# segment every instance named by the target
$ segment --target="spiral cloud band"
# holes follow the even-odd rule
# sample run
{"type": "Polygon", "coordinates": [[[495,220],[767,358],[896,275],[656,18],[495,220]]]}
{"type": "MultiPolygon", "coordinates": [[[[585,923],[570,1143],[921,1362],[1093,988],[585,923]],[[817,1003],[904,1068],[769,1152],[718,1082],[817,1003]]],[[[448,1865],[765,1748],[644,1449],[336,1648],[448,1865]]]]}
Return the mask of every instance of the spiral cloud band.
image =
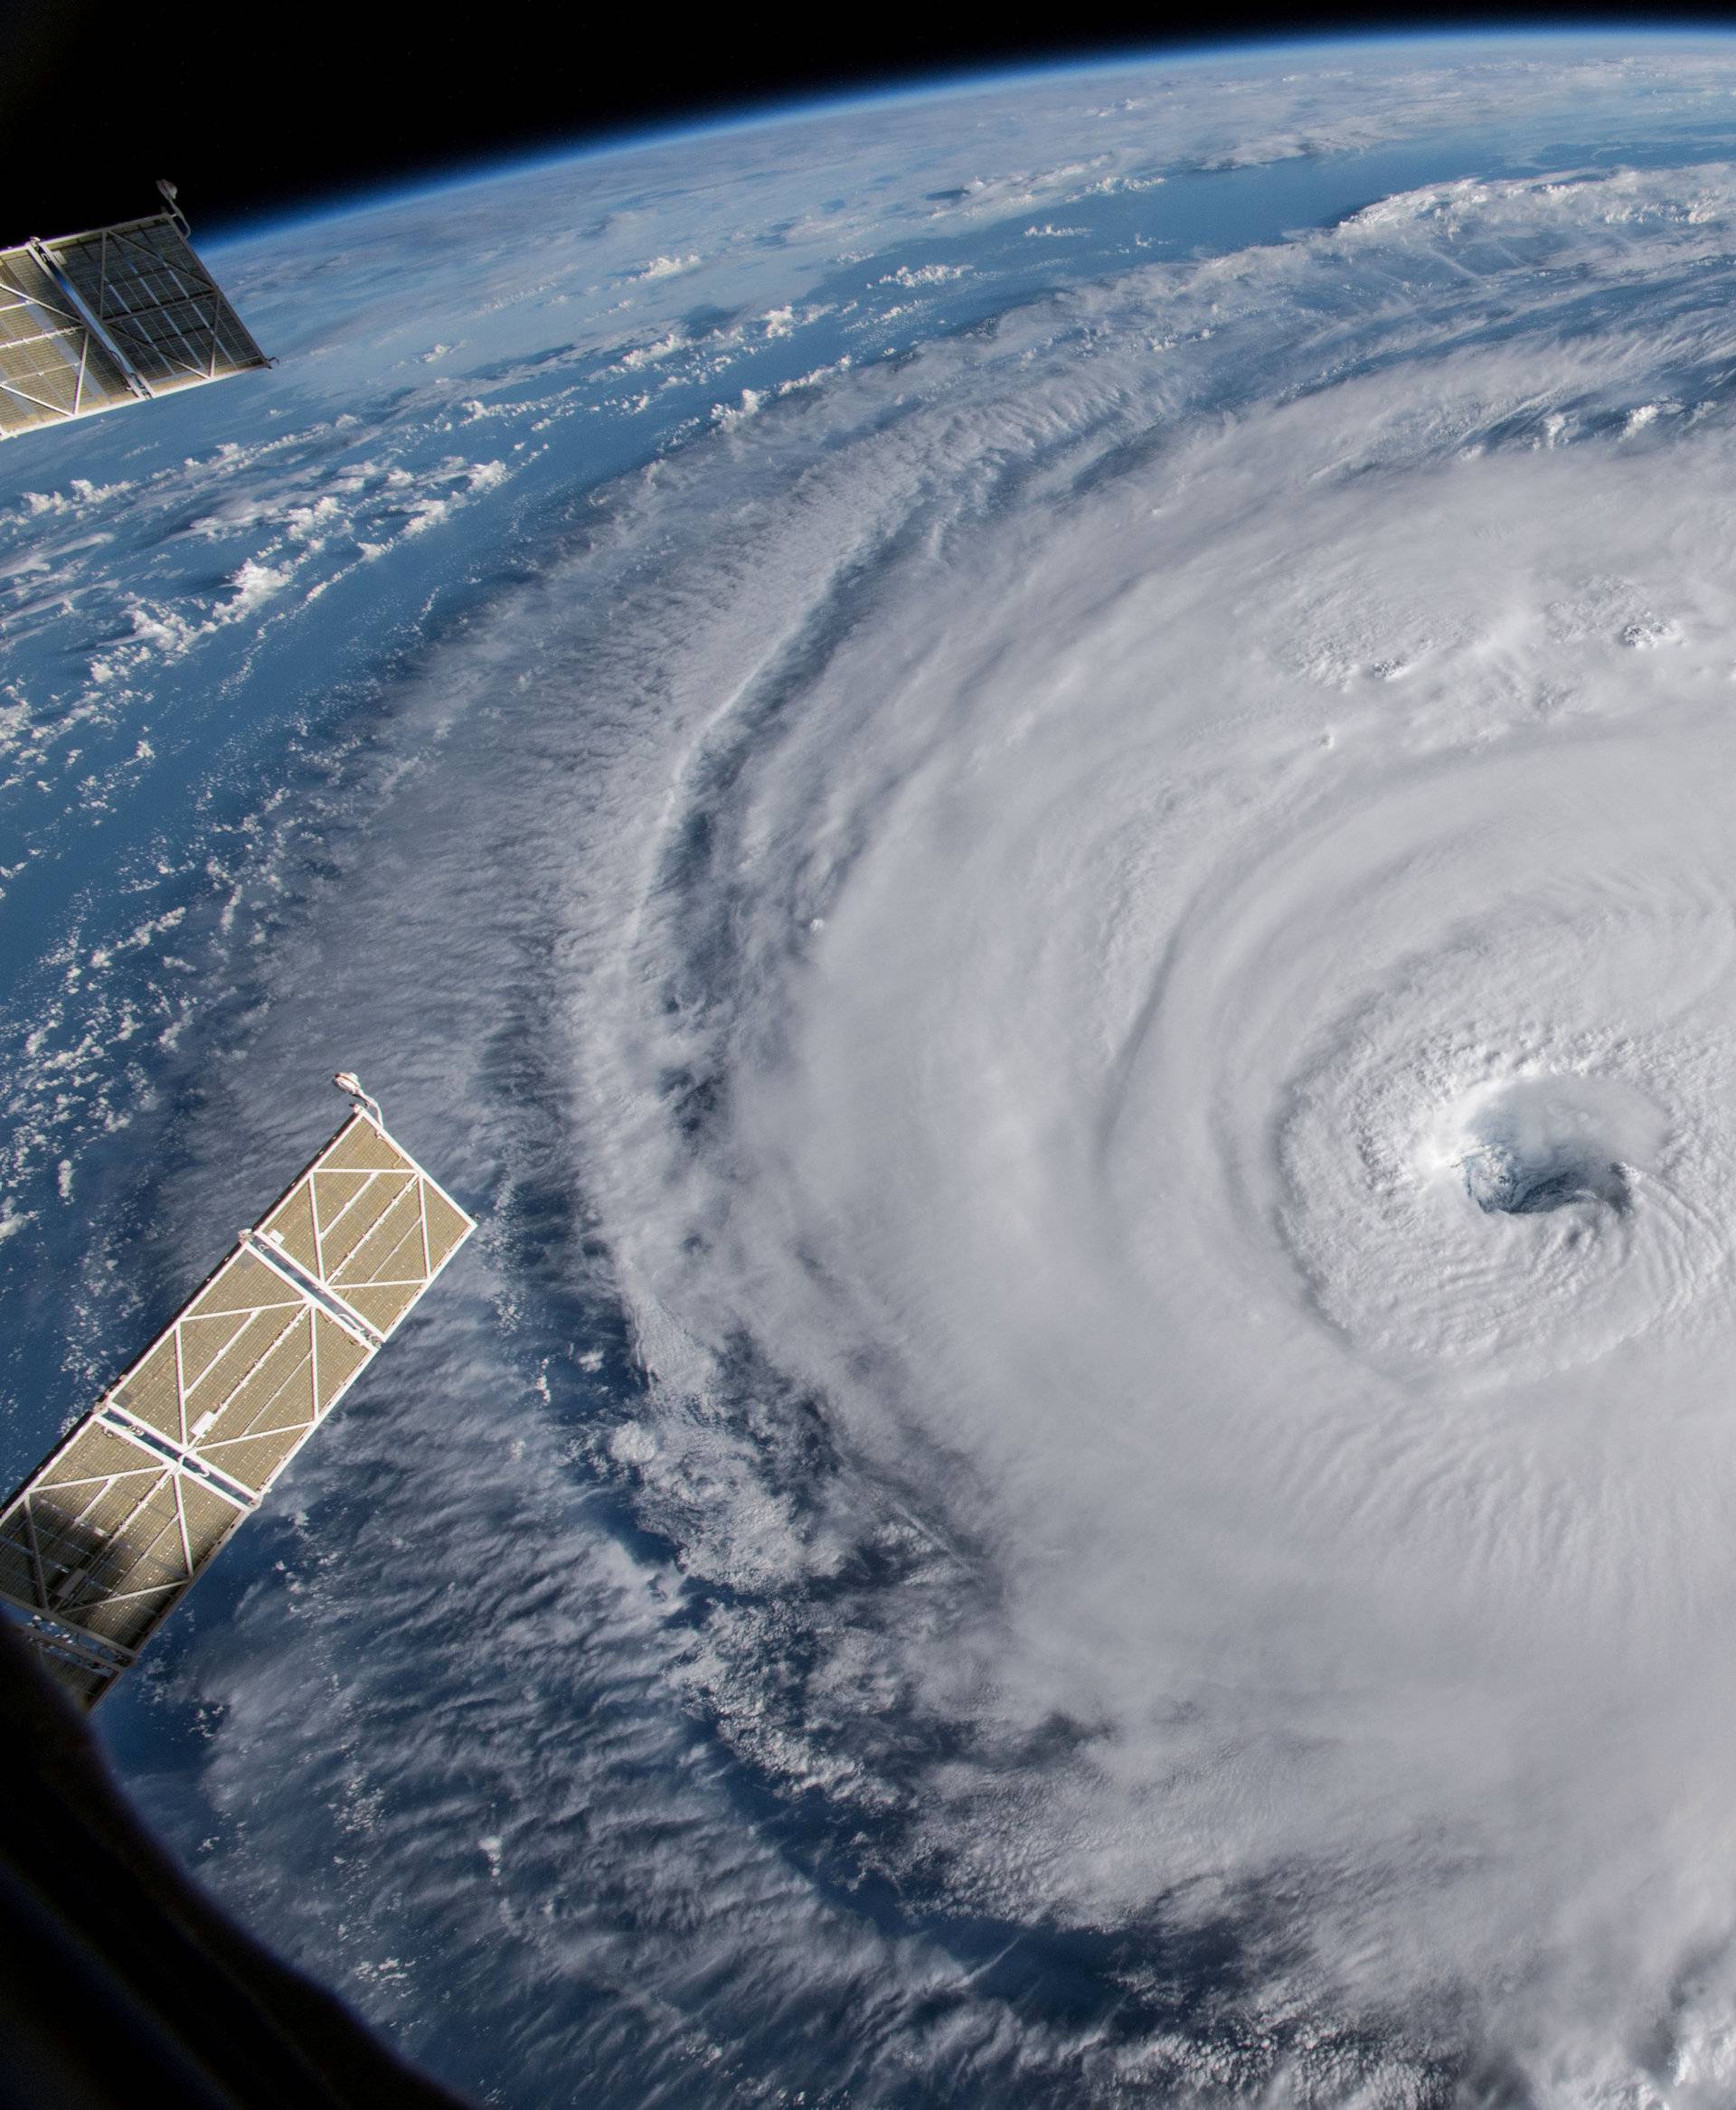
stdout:
{"type": "MultiPolygon", "coordinates": [[[[709,610],[649,611],[670,682],[727,700],[690,729],[675,801],[616,814],[624,840],[646,839],[631,933],[575,1041],[587,1141],[656,1389],[629,1449],[645,1510],[750,1600],[849,1560],[826,1522],[798,1528],[767,1467],[709,1455],[765,1361],[826,1409],[864,1474],[909,1476],[961,1556],[946,1606],[909,1628],[895,1591],[828,1594],[802,1640],[811,1656],[784,1764],[812,1779],[839,1718],[909,1708],[944,1756],[897,1759],[907,1865],[1009,1923],[1250,1925],[1285,1994],[1410,2023],[1477,1989],[1480,2027],[1548,2060],[1575,2045],[1568,2101],[1633,2054],[1608,2028],[1676,2002],[1690,1953],[1721,2007],[1732,1879],[1717,1816],[1736,1710],[1722,1654],[1736,1598],[1728,1544],[1736,1062],[1728,543],[1733,464],[1723,380],[1730,178],[1624,178],[1492,185],[1399,199],[1318,240],[1130,281],[947,353],[946,384],[891,424],[885,381],[826,465],[736,516],[731,587],[709,610]]],[[[716,1704],[759,1720],[768,1634],[739,1620],[715,1639],[716,1704]]],[[[889,1784],[851,1767],[826,1792],[872,1807],[889,1784]]],[[[717,476],[776,475],[776,434],[717,476]]]]}
{"type": "MultiPolygon", "coordinates": [[[[430,1314],[415,1410],[451,1447],[422,1469],[355,1407],[342,1469],[370,1479],[344,1560],[308,1517],[199,1670],[222,1703],[186,1832],[277,1937],[320,1965],[370,1930],[344,1988],[456,2077],[533,2104],[552,2082],[647,2102],[1718,2105],[1736,2088],[1736,1838],[1727,1822],[1736,1621],[1736,165],[1537,169],[1400,188],[1326,224],[1080,275],[894,344],[892,317],[968,285],[967,252],[874,259],[880,310],[821,277],[759,313],[706,305],[730,192],[692,188],[693,253],[658,238],[669,203],[609,193],[573,255],[540,259],[538,293],[617,392],[709,391],[703,426],[591,494],[514,576],[397,673],[382,731],[261,832],[286,871],[307,809],[329,861],[278,923],[238,1042],[288,1076],[319,1033],[386,1091],[363,1040],[397,1049],[461,1192],[488,1200],[486,1323],[430,1314]],[[778,381],[731,363],[824,328],[864,334],[778,381]],[[430,1992],[457,1974],[493,2035],[484,2059],[430,1992]],[[317,1837],[341,1907],[298,1883],[317,1837]],[[267,1751],[282,1799],[250,1798],[267,1751]]],[[[1166,180],[1135,152],[1185,110],[1094,104],[1110,146],[976,185],[932,139],[874,214],[929,213],[937,246],[991,212],[1045,254],[1097,198],[1166,180]]],[[[530,353],[423,402],[444,506],[507,501],[573,408],[530,353]]],[[[1434,90],[1344,80],[1316,123],[1203,100],[1194,167],[1304,158],[1425,121],[1434,90]]],[[[830,191],[816,242],[842,273],[869,240],[830,191]]],[[[1729,59],[1682,66],[1689,116],[1736,89],[1729,59]]],[[[1540,82],[1519,65],[1475,92],[1529,111],[1540,82]]],[[[337,1452],[307,1464],[307,1507],[343,1501],[337,1452]]],[[[339,533],[259,551],[284,580],[339,533]]]]}

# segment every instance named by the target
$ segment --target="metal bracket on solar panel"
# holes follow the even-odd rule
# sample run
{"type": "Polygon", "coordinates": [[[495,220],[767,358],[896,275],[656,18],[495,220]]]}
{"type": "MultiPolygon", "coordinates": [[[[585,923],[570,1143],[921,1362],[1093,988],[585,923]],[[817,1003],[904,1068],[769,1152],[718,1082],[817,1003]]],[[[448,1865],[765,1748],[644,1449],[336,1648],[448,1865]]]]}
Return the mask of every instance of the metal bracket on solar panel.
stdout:
{"type": "Polygon", "coordinates": [[[170,214],[184,237],[190,235],[190,223],[177,203],[178,186],[167,178],[158,177],[155,186],[163,198],[170,214]]]}
{"type": "Polygon", "coordinates": [[[368,1116],[377,1127],[383,1128],[383,1117],[378,1102],[365,1091],[357,1075],[353,1072],[337,1072],[333,1079],[334,1085],[349,1097],[353,1106],[368,1116]]]}

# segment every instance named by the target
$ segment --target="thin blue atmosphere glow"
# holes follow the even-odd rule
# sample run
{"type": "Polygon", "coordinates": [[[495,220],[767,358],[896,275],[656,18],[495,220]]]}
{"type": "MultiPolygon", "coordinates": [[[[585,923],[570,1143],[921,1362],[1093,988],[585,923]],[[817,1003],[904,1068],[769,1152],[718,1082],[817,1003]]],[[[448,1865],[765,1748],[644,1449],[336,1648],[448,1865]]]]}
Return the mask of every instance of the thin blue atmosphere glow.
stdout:
{"type": "MultiPolygon", "coordinates": [[[[1487,28],[1421,22],[1379,33],[1328,30],[1275,39],[1253,34],[1226,41],[1115,44],[1078,55],[1061,54],[980,70],[963,66],[911,80],[890,77],[823,96],[766,99],[731,111],[710,109],[690,119],[613,130],[604,136],[484,156],[463,167],[357,192],[344,198],[212,225],[203,239],[208,250],[268,237],[321,220],[422,202],[452,190],[525,175],[570,162],[712,139],[765,127],[870,113],[910,103],[1015,92],[1024,85],[1139,71],[1153,67],[1209,66],[1257,59],[1265,63],[1401,51],[1454,50],[1491,41],[1487,28]]],[[[1613,45],[1628,52],[1676,42],[1713,42],[1732,33],[1714,19],[1666,22],[1637,16],[1631,27],[1594,21],[1580,27],[1553,18],[1515,19],[1498,33],[1507,47],[1613,45]]]]}

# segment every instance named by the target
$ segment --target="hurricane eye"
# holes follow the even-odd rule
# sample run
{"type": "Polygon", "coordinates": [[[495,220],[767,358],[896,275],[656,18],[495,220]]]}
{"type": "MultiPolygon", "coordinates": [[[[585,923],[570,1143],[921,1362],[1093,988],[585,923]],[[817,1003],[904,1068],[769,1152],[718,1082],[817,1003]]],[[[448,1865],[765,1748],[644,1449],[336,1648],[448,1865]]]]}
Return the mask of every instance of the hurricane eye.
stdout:
{"type": "Polygon", "coordinates": [[[1486,1215],[1525,1217],[1571,1210],[1626,1214],[1634,1207],[1636,1171],[1656,1150],[1656,1112],[1613,1080],[1573,1073],[1527,1077],[1481,1092],[1466,1113],[1452,1159],[1469,1199],[1486,1215]]]}
{"type": "Polygon", "coordinates": [[[1461,1163],[1467,1193],[1485,1213],[1538,1214],[1578,1205],[1603,1206],[1624,1213],[1631,1205],[1631,1191],[1626,1168],[1599,1153],[1593,1142],[1527,1152],[1499,1142],[1481,1144],[1467,1154],[1461,1163]]]}

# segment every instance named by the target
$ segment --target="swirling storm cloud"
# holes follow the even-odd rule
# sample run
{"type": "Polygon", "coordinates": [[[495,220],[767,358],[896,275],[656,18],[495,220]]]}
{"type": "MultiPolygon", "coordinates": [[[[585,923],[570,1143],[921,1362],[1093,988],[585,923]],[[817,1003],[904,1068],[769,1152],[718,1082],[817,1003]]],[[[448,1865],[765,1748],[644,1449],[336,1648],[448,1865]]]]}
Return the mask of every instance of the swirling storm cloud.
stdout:
{"type": "MultiPolygon", "coordinates": [[[[172,671],[219,697],[332,698],[257,708],[297,760],[149,852],[188,901],[137,991],[85,933],[13,1102],[15,1220],[30,1232],[117,1159],[117,1121],[186,1161],[108,1192],[184,1226],[251,1168],[292,1161],[313,1068],[352,1060],[488,1223],[471,1272],[296,1470],[281,1509],[116,1719],[121,1763],[204,1878],[447,2076],[501,2101],[911,2103],[1717,2104],[1736,2084],[1731,1346],[1736,1343],[1736,645],[1731,626],[1736,52],[1520,47],[1324,54],[1024,84],[566,165],[237,250],[236,293],[314,375],[226,454],[127,456],[26,499],[40,624],[14,696],[36,784],[172,671]],[[404,602],[337,683],[313,626],[373,590],[404,602]],[[31,689],[77,621],[111,638],[98,692],[31,689]],[[187,536],[223,551],[208,605],[150,569],[187,536]],[[90,1039],[123,995],[147,1041],[124,1087],[90,1039]],[[428,281],[413,324],[372,308],[391,259],[428,281]],[[456,223],[484,265],[461,288],[421,244],[456,223]],[[294,288],[322,250],[339,287],[310,317],[294,288]],[[1344,199],[1253,188],[1291,164],[1344,199]],[[664,416],[640,461],[622,421],[664,416]]],[[[82,1355],[127,1323],[110,1242],[84,1265],[82,1355]]]]}

